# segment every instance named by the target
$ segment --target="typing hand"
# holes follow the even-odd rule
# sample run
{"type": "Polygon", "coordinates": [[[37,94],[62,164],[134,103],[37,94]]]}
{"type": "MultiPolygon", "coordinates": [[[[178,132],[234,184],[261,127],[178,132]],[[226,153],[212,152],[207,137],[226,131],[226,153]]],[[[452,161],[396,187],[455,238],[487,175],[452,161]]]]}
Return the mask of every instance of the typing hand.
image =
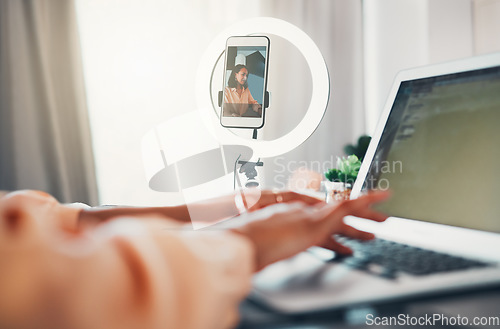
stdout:
{"type": "Polygon", "coordinates": [[[374,192],[354,200],[347,200],[333,205],[309,206],[301,202],[277,205],[263,210],[263,214],[252,221],[231,230],[247,237],[254,243],[256,252],[256,269],[259,270],[272,263],[292,256],[314,245],[325,246],[340,252],[349,253],[350,249],[332,239],[332,234],[339,234],[355,238],[364,239],[374,238],[372,234],[358,230],[344,222],[344,217],[350,215],[361,217],[379,222],[385,221],[387,216],[372,209],[373,204],[383,201],[389,196],[389,192],[374,192]]]}

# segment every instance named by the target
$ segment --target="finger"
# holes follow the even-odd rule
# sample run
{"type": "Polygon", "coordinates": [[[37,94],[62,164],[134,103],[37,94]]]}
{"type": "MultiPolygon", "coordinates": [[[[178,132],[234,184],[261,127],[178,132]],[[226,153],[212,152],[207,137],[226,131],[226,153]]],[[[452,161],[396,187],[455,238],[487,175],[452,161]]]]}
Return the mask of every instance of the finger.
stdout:
{"type": "Polygon", "coordinates": [[[286,202],[295,201],[293,200],[301,201],[309,205],[315,205],[324,203],[325,202],[321,199],[320,199],[307,195],[291,191],[284,191],[286,192],[281,192],[282,194],[283,201],[286,202]]]}
{"type": "Polygon", "coordinates": [[[383,222],[389,217],[385,214],[377,211],[370,208],[366,208],[368,209],[363,209],[358,211],[355,215],[355,216],[371,220],[378,222],[383,222]]]}
{"type": "Polygon", "coordinates": [[[337,253],[337,252],[344,255],[349,255],[353,253],[352,249],[348,247],[343,245],[335,240],[335,238],[331,237],[331,236],[327,238],[327,240],[321,244],[319,246],[333,251],[337,253]]]}
{"type": "Polygon", "coordinates": [[[385,217],[385,215],[370,208],[374,204],[380,202],[384,200],[390,196],[389,192],[381,191],[383,192],[372,192],[366,195],[360,197],[356,199],[350,200],[339,201],[335,203],[331,204],[326,204],[321,210],[321,214],[324,216],[328,216],[332,214],[335,214],[340,217],[351,215],[362,217],[357,214],[361,214],[368,215],[374,217],[385,217]]]}
{"type": "Polygon", "coordinates": [[[351,226],[347,225],[343,225],[340,232],[339,233],[348,237],[361,240],[371,240],[375,238],[375,235],[372,233],[359,230],[351,226]]]}
{"type": "Polygon", "coordinates": [[[391,195],[391,191],[389,190],[373,190],[355,199],[351,200],[352,202],[367,205],[372,205],[387,200],[391,195]]]}
{"type": "Polygon", "coordinates": [[[369,210],[372,205],[381,202],[385,200],[390,197],[390,192],[386,191],[376,191],[360,197],[357,199],[344,201],[340,203],[334,211],[343,216],[352,215],[362,217],[363,213],[366,215],[368,210],[374,212],[371,214],[375,216],[376,211],[372,210],[369,210]]]}
{"type": "Polygon", "coordinates": [[[244,189],[239,193],[243,193],[249,212],[250,211],[256,210],[271,204],[271,198],[265,192],[260,190],[261,189],[244,189]]]}

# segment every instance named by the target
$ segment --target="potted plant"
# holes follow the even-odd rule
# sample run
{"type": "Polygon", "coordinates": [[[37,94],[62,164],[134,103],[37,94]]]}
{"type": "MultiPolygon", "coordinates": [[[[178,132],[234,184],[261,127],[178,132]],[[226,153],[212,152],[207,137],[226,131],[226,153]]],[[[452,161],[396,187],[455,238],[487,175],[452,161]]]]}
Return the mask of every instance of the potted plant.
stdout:
{"type": "Polygon", "coordinates": [[[337,158],[337,168],[331,169],[324,174],[327,180],[325,183],[326,194],[326,201],[328,202],[349,199],[352,187],[356,179],[362,163],[356,155],[351,155],[347,157],[337,158]]]}

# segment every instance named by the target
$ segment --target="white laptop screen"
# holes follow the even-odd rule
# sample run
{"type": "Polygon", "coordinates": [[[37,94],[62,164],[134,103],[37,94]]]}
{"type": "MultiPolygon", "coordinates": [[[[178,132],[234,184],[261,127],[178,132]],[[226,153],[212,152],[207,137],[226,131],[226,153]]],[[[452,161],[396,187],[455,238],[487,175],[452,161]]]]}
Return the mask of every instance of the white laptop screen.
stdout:
{"type": "Polygon", "coordinates": [[[364,189],[380,189],[391,188],[394,196],[387,202],[380,206],[381,210],[393,216],[500,233],[500,67],[490,68],[401,82],[400,86],[363,185],[364,189]]]}

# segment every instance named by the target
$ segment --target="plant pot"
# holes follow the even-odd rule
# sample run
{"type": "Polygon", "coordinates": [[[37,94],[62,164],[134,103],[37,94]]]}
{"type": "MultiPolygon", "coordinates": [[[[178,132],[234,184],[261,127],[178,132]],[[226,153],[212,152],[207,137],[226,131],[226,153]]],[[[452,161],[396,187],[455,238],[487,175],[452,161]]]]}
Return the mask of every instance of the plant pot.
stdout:
{"type": "Polygon", "coordinates": [[[332,203],[337,201],[346,200],[350,199],[350,195],[352,188],[351,184],[349,183],[338,182],[324,181],[325,190],[326,194],[326,203],[332,203]]]}

